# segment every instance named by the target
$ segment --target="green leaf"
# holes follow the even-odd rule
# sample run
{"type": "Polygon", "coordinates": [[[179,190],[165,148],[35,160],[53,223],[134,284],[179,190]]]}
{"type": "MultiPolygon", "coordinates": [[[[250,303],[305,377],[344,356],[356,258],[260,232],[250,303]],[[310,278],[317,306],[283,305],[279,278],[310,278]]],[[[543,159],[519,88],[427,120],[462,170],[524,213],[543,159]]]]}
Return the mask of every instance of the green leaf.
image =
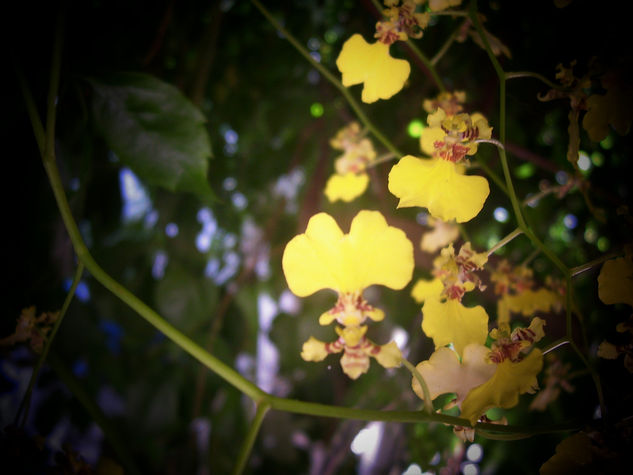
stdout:
{"type": "Polygon", "coordinates": [[[207,180],[208,161],[212,155],[210,141],[204,125],[206,120],[202,113],[176,88],[152,76],[138,73],[118,73],[105,79],[90,79],[94,94],[92,107],[94,120],[100,133],[108,145],[124,164],[129,167],[146,183],[163,187],[171,191],[188,191],[205,198],[215,198],[207,180]]]}

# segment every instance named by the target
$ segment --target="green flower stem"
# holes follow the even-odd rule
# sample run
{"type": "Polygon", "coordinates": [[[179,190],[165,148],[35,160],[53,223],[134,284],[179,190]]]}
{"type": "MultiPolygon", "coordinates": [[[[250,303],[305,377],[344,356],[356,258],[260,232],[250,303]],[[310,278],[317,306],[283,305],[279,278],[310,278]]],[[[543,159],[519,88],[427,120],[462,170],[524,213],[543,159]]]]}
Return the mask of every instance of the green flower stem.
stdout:
{"type": "Polygon", "coordinates": [[[542,350],[542,354],[544,355],[561,347],[565,345],[570,343],[570,340],[566,337],[564,337],[548,345],[544,348],[542,350]]]}
{"type": "Polygon", "coordinates": [[[611,252],[591,261],[576,267],[570,269],[570,273],[573,278],[593,268],[602,264],[606,261],[614,258],[620,255],[622,252],[611,252]]]}
{"type": "Polygon", "coordinates": [[[496,251],[504,246],[515,238],[523,233],[523,229],[517,228],[502,239],[487,251],[488,256],[492,255],[496,251]]]}
{"type": "Polygon", "coordinates": [[[430,61],[430,62],[434,67],[446,53],[454,42],[458,35],[463,25],[463,21],[459,27],[454,30],[445,42],[440,49],[430,61]]]}
{"type": "Polygon", "coordinates": [[[23,427],[28,417],[30,406],[31,396],[40,371],[43,364],[47,357],[54,339],[71,302],[74,296],[77,287],[83,273],[84,267],[83,263],[79,261],[71,287],[67,295],[54,325],[49,335],[46,339],[42,352],[39,357],[34,368],[25,394],[17,412],[15,420],[16,425],[19,420],[19,426],[23,427]],[[24,414],[20,422],[20,415],[24,409],[24,414]]]}
{"type": "Polygon", "coordinates": [[[446,89],[432,61],[427,58],[419,49],[411,39],[408,39],[406,43],[417,57],[424,65],[428,69],[440,92],[445,92],[446,89]]]}
{"type": "Polygon", "coordinates": [[[256,412],[245,440],[243,442],[233,472],[234,475],[238,475],[242,473],[245,467],[260,428],[266,414],[270,408],[269,403],[261,402],[257,404],[256,412]]]}
{"type": "Polygon", "coordinates": [[[50,355],[48,360],[49,364],[64,384],[103,432],[108,442],[125,468],[127,474],[136,475],[140,473],[138,469],[135,465],[125,443],[123,443],[114,425],[113,426],[103,412],[81,385],[74,377],[69,369],[53,351],[50,355]]]}
{"type": "Polygon", "coordinates": [[[599,375],[595,369],[591,366],[585,356],[572,339],[570,344],[589,372],[593,381],[597,391],[602,421],[606,426],[606,421],[607,415],[603,392],[599,375]]]}
{"type": "Polygon", "coordinates": [[[518,72],[505,72],[505,79],[526,78],[534,78],[540,80],[552,89],[565,90],[565,88],[560,85],[555,84],[544,76],[540,74],[532,72],[526,71],[522,71],[518,72]]]}
{"type": "Polygon", "coordinates": [[[477,164],[495,183],[503,192],[505,194],[508,196],[510,195],[503,179],[496,174],[484,161],[480,158],[475,157],[477,164]]]}
{"type": "MultiPolygon", "coordinates": [[[[604,422],[605,409],[603,393],[599,376],[574,342],[572,332],[572,296],[573,290],[570,270],[534,233],[527,224],[523,216],[520,204],[516,196],[507,160],[505,147],[498,149],[506,183],[515,216],[519,226],[535,247],[541,251],[561,272],[566,280],[567,288],[566,323],[566,333],[571,345],[590,373],[595,385],[604,422]]],[[[469,11],[471,19],[484,45],[490,60],[498,76],[500,84],[499,129],[499,139],[502,145],[506,143],[506,84],[507,76],[491,49],[480,22],[477,12],[477,0],[471,0],[469,11]]],[[[584,323],[579,319],[580,324],[584,333],[584,323]]]]}
{"type": "Polygon", "coordinates": [[[294,36],[287,31],[261,3],[257,0],[251,0],[255,6],[266,18],[291,44],[299,53],[333,85],[340,91],[363,124],[386,148],[399,157],[403,155],[398,149],[370,120],[360,106],[346,87],[327,69],[323,65],[316,61],[294,36]]]}
{"type": "Polygon", "coordinates": [[[401,361],[403,365],[407,368],[419,384],[422,390],[424,397],[424,406],[426,413],[430,415],[433,414],[433,405],[429,390],[427,385],[422,375],[418,372],[416,367],[411,364],[408,360],[402,358],[401,361]]]}

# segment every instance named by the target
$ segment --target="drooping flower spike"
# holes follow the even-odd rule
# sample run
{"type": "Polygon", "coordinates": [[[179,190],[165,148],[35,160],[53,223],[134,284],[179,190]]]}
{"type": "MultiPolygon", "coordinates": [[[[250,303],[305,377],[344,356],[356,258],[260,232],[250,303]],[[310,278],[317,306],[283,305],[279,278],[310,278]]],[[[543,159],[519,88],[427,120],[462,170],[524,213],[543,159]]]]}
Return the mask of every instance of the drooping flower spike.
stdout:
{"type": "Polygon", "coordinates": [[[371,305],[363,298],[363,290],[372,285],[381,285],[398,290],[407,285],[411,278],[413,267],[413,246],[402,230],[389,226],[380,212],[363,210],[353,219],[349,234],[344,234],[332,217],[324,213],[319,213],[310,219],[305,233],[294,237],[285,248],[282,263],[289,289],[298,296],[305,297],[321,289],[331,289],[337,292],[338,298],[334,306],[319,317],[320,325],[327,325],[336,321],[338,339],[331,343],[322,342],[312,337],[303,345],[302,358],[308,361],[322,361],[328,354],[343,352],[341,363],[342,369],[353,380],[369,370],[369,357],[375,358],[384,367],[395,367],[400,364],[401,354],[396,344],[377,345],[366,338],[366,320],[381,321],[385,313],[371,305]]]}

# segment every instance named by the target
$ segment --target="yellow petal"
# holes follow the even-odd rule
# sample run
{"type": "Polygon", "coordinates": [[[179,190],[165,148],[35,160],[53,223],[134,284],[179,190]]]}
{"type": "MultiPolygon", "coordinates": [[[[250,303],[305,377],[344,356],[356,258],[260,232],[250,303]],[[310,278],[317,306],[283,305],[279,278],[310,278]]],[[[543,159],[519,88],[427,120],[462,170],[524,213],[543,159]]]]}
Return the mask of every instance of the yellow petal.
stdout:
{"type": "Polygon", "coordinates": [[[426,252],[433,253],[453,242],[459,237],[459,228],[455,223],[451,222],[448,223],[441,220],[437,220],[430,217],[429,219],[434,222],[432,231],[425,232],[422,237],[420,245],[421,249],[426,252]]]}
{"type": "Polygon", "coordinates": [[[419,303],[423,303],[427,298],[438,298],[444,289],[444,286],[442,282],[438,277],[430,281],[419,279],[414,286],[411,292],[411,294],[415,301],[419,303]]]}
{"type": "MultiPolygon", "coordinates": [[[[437,127],[428,127],[423,129],[421,133],[420,140],[420,145],[421,149],[425,154],[432,157],[436,149],[434,144],[439,141],[443,141],[446,136],[446,132],[439,126],[437,127]]],[[[442,111],[439,108],[438,111],[442,111]]]]}
{"type": "Polygon", "coordinates": [[[376,211],[363,210],[353,219],[347,241],[346,255],[353,256],[346,265],[347,287],[340,290],[349,291],[365,288],[375,284],[382,285],[397,290],[404,288],[411,279],[414,265],[413,254],[413,246],[402,230],[388,225],[382,214],[376,211]]]}
{"type": "Polygon", "coordinates": [[[422,329],[428,337],[433,338],[436,348],[452,343],[460,356],[465,348],[470,343],[484,344],[488,333],[488,316],[484,308],[480,306],[469,308],[465,307],[457,300],[449,300],[443,303],[438,299],[428,299],[422,309],[423,314],[422,329]]]}
{"type": "Polygon", "coordinates": [[[376,360],[379,364],[386,368],[392,368],[397,367],[401,365],[402,355],[396,343],[393,341],[385,345],[379,346],[379,351],[372,355],[376,360]]]}
{"type": "Polygon", "coordinates": [[[353,351],[349,352],[346,350],[341,358],[340,362],[343,372],[352,379],[356,379],[361,375],[368,371],[370,364],[369,356],[363,352],[357,351],[353,351]]]}
{"type": "Polygon", "coordinates": [[[499,364],[492,378],[485,383],[471,390],[463,403],[461,416],[470,420],[472,426],[489,409],[494,407],[511,408],[518,403],[519,395],[528,392],[533,392],[538,386],[536,375],[541,371],[543,363],[543,357],[540,350],[534,349],[525,359],[517,363],[507,360],[499,364]]]}
{"type": "Polygon", "coordinates": [[[332,217],[324,213],[319,213],[310,219],[305,233],[294,237],[286,246],[282,260],[282,265],[290,290],[297,295],[304,297],[324,288],[330,288],[342,293],[353,293],[375,284],[382,285],[398,290],[407,285],[413,272],[413,246],[402,230],[389,226],[380,212],[363,210],[359,212],[352,222],[349,234],[344,235],[332,217]]]}
{"type": "Polygon", "coordinates": [[[337,200],[341,200],[345,202],[350,202],[362,194],[366,190],[369,180],[368,174],[364,173],[359,174],[353,173],[348,173],[343,175],[335,174],[328,179],[325,189],[325,194],[330,202],[334,202],[337,200]]]}
{"type": "Polygon", "coordinates": [[[362,101],[366,103],[372,103],[379,99],[388,99],[401,90],[410,73],[410,65],[406,60],[392,58],[389,53],[389,46],[381,42],[370,44],[366,42],[360,34],[355,34],[345,42],[336,62],[338,68],[342,74],[342,82],[345,87],[363,83],[362,101]]]}
{"type": "Polygon", "coordinates": [[[302,347],[301,357],[306,361],[322,361],[329,354],[326,348],[326,343],[318,340],[313,337],[310,337],[309,340],[304,343],[302,347]]]}
{"type": "Polygon", "coordinates": [[[628,254],[627,256],[610,260],[604,263],[601,269],[598,279],[598,291],[600,300],[606,304],[611,304],[624,303],[633,306],[633,259],[628,254]]]}
{"type": "Polygon", "coordinates": [[[319,213],[310,219],[305,233],[294,237],[286,246],[282,260],[282,265],[290,290],[297,296],[304,297],[324,288],[339,289],[341,277],[340,269],[343,258],[343,251],[341,243],[343,239],[343,234],[334,219],[325,213],[319,213]]]}
{"type": "Polygon", "coordinates": [[[548,312],[553,309],[558,308],[562,303],[562,296],[545,288],[541,288],[535,291],[533,290],[526,290],[514,295],[505,294],[500,300],[499,306],[503,300],[504,309],[512,313],[519,313],[526,317],[532,315],[536,312],[548,312]]]}
{"type": "Polygon", "coordinates": [[[400,199],[398,207],[406,207],[417,206],[426,207],[432,216],[447,221],[454,219],[458,222],[465,222],[475,217],[480,211],[489,193],[489,186],[487,181],[484,177],[463,175],[458,172],[454,163],[440,159],[420,159],[410,155],[404,157],[392,169],[389,175],[389,191],[400,199]]]}
{"type": "MultiPolygon", "coordinates": [[[[450,393],[456,393],[457,399],[455,404],[460,405],[471,389],[482,384],[490,379],[495,372],[496,365],[488,362],[486,356],[491,350],[485,346],[476,344],[469,344],[464,350],[464,356],[461,363],[456,352],[446,347],[441,347],[434,352],[428,361],[421,362],[416,368],[426,382],[432,400],[443,394],[450,393]]],[[[412,378],[412,389],[420,398],[424,399],[423,393],[417,379],[412,378]]]]}

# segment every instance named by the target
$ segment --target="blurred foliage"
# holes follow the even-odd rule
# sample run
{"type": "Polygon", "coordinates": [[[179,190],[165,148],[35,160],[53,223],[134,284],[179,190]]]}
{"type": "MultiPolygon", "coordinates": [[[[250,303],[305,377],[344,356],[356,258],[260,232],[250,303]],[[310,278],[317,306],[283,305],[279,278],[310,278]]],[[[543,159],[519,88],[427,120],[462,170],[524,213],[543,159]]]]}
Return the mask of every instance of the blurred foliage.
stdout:
{"type": "MultiPolygon", "coordinates": [[[[279,361],[268,390],[279,396],[350,407],[418,410],[422,403],[410,390],[411,378],[404,370],[385,370],[377,365],[354,383],[344,376],[335,357],[317,365],[300,359],[301,344],[311,335],[330,341],[334,332],[318,325],[317,316],[335,300],[326,291],[302,300],[296,315],[279,301],[286,287],[280,261],[284,246],[320,210],[334,215],[345,231],[358,209],[378,209],[416,244],[416,276],[428,276],[432,257],[417,248],[424,227],[417,223],[418,209],[395,210],[397,199],[386,190],[390,162],[371,169],[370,191],[351,205],[326,202],[322,191],[335,155],[328,140],[354,116],[344,100],[247,1],[95,1],[12,5],[6,15],[11,67],[4,73],[11,82],[13,67],[22,70],[42,114],[45,108],[54,20],[60,7],[65,13],[61,85],[57,102],[57,158],[71,208],[94,258],[111,275],[215,356],[257,382],[266,368],[257,362],[266,344],[276,345],[279,361]],[[149,206],[126,216],[122,170],[136,171],[149,206]],[[278,313],[269,329],[260,327],[262,295],[270,296],[278,313]],[[155,161],[176,166],[167,174],[155,161]]],[[[2,454],[25,459],[38,452],[18,473],[34,473],[44,464],[67,467],[75,452],[110,474],[124,464],[101,433],[55,366],[69,367],[72,379],[98,404],[141,473],[228,473],[254,413],[250,401],[175,346],[85,273],[83,291],[72,304],[52,348],[56,363],[41,373],[24,435],[4,430],[2,454]],[[43,458],[42,447],[61,453],[64,443],[73,448],[64,464],[43,458]]],[[[532,78],[508,81],[508,147],[518,197],[545,195],[525,212],[536,234],[571,268],[621,248],[630,238],[631,139],[613,131],[599,144],[581,132],[579,148],[591,162],[584,172],[592,205],[603,214],[592,213],[578,188],[564,194],[546,192],[575,175],[567,156],[568,101],[537,101],[549,88],[532,78]]],[[[4,187],[10,245],[4,247],[5,301],[0,336],[11,334],[22,309],[35,304],[39,312],[59,310],[77,262],[58,214],[16,82],[6,88],[7,119],[4,123],[8,187],[4,187]]],[[[604,65],[630,66],[627,18],[618,2],[573,1],[563,9],[550,0],[521,5],[493,0],[479,2],[488,30],[508,46],[512,58],[499,58],[506,71],[535,71],[552,80],[558,65],[577,60],[577,70],[587,69],[595,56],[604,65]]],[[[353,473],[359,465],[348,446],[365,423],[271,411],[265,419],[247,468],[254,473],[353,473]]],[[[371,1],[305,0],[264,4],[332,72],[342,44],[353,32],[370,39],[378,14],[371,1]]],[[[631,376],[619,361],[599,360],[594,355],[600,341],[622,338],[614,328],[631,309],[601,304],[597,297],[596,268],[575,279],[577,304],[591,332],[583,349],[600,372],[610,417],[620,421],[631,415],[631,376]]],[[[425,469],[460,466],[465,452],[449,427],[433,424],[387,424],[375,473],[401,473],[413,462],[425,469]]],[[[406,132],[413,119],[426,120],[421,101],[438,92],[426,70],[405,47],[394,46],[394,55],[410,59],[413,71],[407,87],[392,99],[364,107],[375,123],[403,152],[419,154],[418,141],[406,132]]],[[[498,123],[498,82],[485,52],[470,40],[454,44],[437,66],[448,89],[467,90],[469,106],[498,123]]],[[[430,356],[434,344],[420,332],[421,308],[401,292],[372,288],[366,298],[387,311],[386,321],[370,329],[370,339],[387,343],[395,327],[408,332],[408,360],[418,362],[430,356]]],[[[530,397],[522,398],[519,406],[503,413],[512,425],[537,426],[574,419],[590,421],[597,407],[594,384],[584,373],[573,380],[574,393],[565,393],[544,412],[528,411],[530,397]]],[[[481,469],[501,473],[534,473],[552,454],[561,437],[548,435],[517,442],[477,440],[485,448],[481,469]]],[[[26,387],[34,357],[22,348],[1,350],[2,425],[9,426],[26,387]]],[[[483,212],[465,227],[475,247],[483,250],[514,229],[513,219],[497,222],[492,214],[497,207],[511,208],[506,197],[493,183],[483,212]]],[[[528,239],[517,238],[498,253],[516,263],[528,258],[540,282],[557,271],[542,255],[533,256],[528,239]]],[[[432,57],[464,18],[436,17],[417,45],[432,57]]],[[[563,315],[547,315],[547,343],[566,334],[563,315]]],[[[480,146],[479,158],[501,174],[495,148],[480,146]]],[[[556,354],[579,372],[584,367],[572,351],[563,347],[556,354]]],[[[492,294],[482,303],[494,314],[492,294]]]]}

